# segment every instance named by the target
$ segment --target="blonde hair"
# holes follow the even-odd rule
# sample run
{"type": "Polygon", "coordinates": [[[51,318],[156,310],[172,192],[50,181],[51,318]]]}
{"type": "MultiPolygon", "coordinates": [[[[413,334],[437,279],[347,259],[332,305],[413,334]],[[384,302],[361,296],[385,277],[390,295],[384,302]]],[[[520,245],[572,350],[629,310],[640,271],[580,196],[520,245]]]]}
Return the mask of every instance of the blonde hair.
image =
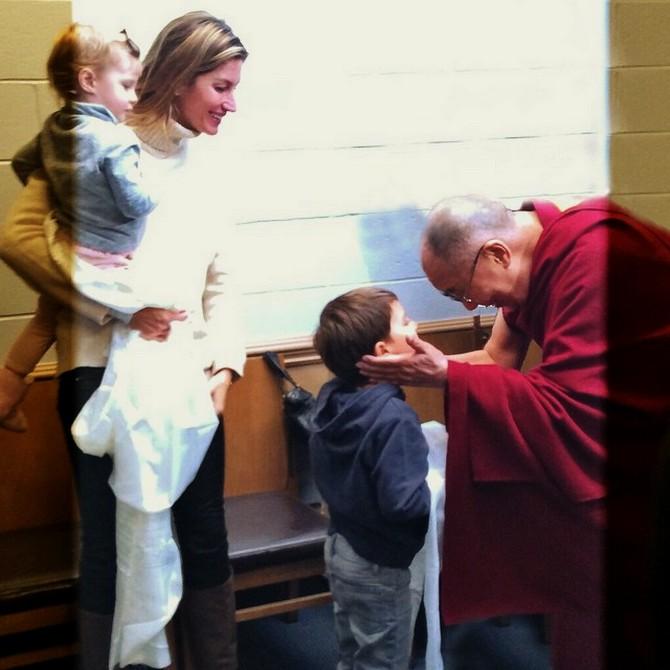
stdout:
{"type": "Polygon", "coordinates": [[[192,11],[171,21],[161,31],[152,44],[143,63],[143,70],[137,85],[138,100],[128,118],[128,126],[143,127],[158,123],[165,128],[174,116],[174,101],[178,90],[190,85],[200,75],[211,71],[228,61],[237,58],[244,60],[249,55],[242,43],[225,21],[214,16],[205,11],[192,11]]]}
{"type": "Polygon", "coordinates": [[[89,67],[95,69],[103,68],[110,62],[117,48],[124,46],[133,57],[139,58],[139,51],[136,46],[127,36],[123,30],[124,38],[119,37],[110,40],[92,26],[74,22],[69,25],[56,36],[54,43],[47,62],[47,75],[50,84],[60,97],[66,100],[73,100],[78,94],[78,74],[84,68],[89,67]]]}

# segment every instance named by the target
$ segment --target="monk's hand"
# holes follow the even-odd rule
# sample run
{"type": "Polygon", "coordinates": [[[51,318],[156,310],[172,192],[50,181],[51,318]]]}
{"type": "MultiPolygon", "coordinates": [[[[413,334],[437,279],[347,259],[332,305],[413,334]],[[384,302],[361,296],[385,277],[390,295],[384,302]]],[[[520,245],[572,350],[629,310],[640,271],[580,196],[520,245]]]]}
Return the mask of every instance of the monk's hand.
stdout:
{"type": "Polygon", "coordinates": [[[399,385],[431,387],[443,387],[446,383],[447,358],[439,349],[415,336],[408,336],[407,341],[412,348],[414,352],[379,356],[366,355],[356,364],[361,373],[373,382],[388,382],[399,385]]]}
{"type": "Polygon", "coordinates": [[[187,313],[183,310],[174,310],[162,308],[150,307],[146,307],[133,314],[129,323],[129,327],[139,331],[142,338],[147,340],[164,341],[169,337],[172,321],[184,321],[187,317],[187,313]]]}
{"type": "Polygon", "coordinates": [[[210,373],[209,384],[211,396],[215,411],[218,416],[222,416],[225,408],[225,404],[228,390],[233,382],[233,371],[227,368],[223,368],[214,373],[210,373]]]}

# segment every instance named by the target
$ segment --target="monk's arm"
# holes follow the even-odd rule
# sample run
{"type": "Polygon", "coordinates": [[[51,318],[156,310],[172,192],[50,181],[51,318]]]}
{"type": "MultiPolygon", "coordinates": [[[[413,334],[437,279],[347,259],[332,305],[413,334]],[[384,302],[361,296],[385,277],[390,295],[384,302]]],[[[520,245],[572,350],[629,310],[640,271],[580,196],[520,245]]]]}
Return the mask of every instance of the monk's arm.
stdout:
{"type": "Polygon", "coordinates": [[[445,356],[447,359],[476,365],[489,364],[496,364],[506,368],[520,369],[528,349],[529,342],[525,337],[509,328],[500,309],[497,315],[492,330],[492,334],[483,349],[452,355],[445,356]]]}

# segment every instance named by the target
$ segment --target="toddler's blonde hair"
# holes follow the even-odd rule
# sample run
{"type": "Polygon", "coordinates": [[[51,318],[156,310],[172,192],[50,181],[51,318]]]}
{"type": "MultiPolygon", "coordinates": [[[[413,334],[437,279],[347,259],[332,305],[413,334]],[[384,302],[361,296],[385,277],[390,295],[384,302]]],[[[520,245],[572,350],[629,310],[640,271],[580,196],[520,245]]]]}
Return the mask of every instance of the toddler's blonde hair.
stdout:
{"type": "Polygon", "coordinates": [[[124,30],[111,40],[93,26],[74,22],[69,25],[57,35],[47,62],[47,75],[50,84],[59,96],[66,101],[75,99],[78,93],[78,75],[83,68],[88,67],[97,70],[106,66],[118,48],[125,48],[134,58],[139,58],[139,49],[127,36],[124,30]]]}

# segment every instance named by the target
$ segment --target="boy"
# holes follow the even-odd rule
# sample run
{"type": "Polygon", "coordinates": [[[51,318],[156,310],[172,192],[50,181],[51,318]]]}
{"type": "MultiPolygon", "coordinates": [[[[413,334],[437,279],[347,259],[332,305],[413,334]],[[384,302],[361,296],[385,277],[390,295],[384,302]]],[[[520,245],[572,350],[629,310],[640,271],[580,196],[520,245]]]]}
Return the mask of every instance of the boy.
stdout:
{"type": "Polygon", "coordinates": [[[325,305],[313,344],[335,379],[325,384],[318,395],[310,447],[315,481],[330,511],[330,528],[325,547],[325,561],[333,598],[339,653],[338,670],[358,668],[407,670],[410,660],[412,632],[409,565],[424,543],[431,498],[426,482],[428,450],[417,415],[405,402],[401,388],[388,384],[373,385],[360,375],[356,363],[367,353],[381,354],[411,352],[405,337],[416,333],[416,324],[408,319],[395,294],[378,288],[364,288],[348,292],[325,305]]]}

